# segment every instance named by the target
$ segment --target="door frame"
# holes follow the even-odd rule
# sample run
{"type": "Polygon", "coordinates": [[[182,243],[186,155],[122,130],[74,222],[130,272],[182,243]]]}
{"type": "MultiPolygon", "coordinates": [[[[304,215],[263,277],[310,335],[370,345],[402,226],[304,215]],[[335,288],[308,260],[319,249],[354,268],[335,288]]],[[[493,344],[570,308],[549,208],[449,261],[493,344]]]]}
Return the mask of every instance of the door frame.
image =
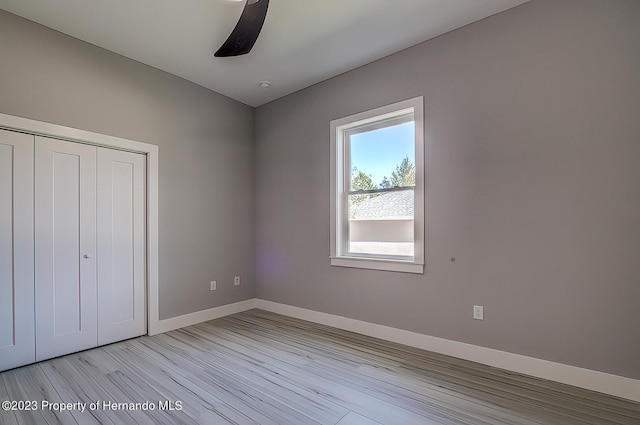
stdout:
{"type": "Polygon", "coordinates": [[[150,144],[54,124],[0,113],[0,128],[8,130],[74,142],[144,154],[147,162],[146,173],[146,206],[146,246],[147,280],[146,284],[147,294],[147,335],[153,335],[162,332],[159,317],[159,277],[158,224],[158,182],[159,178],[158,165],[158,146],[150,144]]]}

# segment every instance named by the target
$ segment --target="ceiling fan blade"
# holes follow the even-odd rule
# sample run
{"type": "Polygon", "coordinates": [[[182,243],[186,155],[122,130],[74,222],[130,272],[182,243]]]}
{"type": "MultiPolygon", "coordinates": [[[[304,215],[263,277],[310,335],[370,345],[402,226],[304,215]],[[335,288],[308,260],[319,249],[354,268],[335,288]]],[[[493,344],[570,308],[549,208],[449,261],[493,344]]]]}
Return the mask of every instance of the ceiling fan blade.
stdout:
{"type": "Polygon", "coordinates": [[[238,22],[228,38],[220,48],[214,54],[215,57],[222,57],[237,56],[246,54],[251,50],[259,35],[266,16],[269,0],[258,0],[256,1],[248,0],[245,6],[238,22]]]}

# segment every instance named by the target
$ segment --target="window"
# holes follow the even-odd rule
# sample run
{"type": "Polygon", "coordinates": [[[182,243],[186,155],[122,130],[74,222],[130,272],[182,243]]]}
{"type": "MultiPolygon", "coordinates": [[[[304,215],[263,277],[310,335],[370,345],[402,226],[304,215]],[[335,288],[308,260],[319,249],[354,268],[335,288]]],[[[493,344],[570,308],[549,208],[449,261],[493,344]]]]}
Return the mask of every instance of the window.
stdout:
{"type": "Polygon", "coordinates": [[[331,265],[340,266],[417,273],[422,273],[424,265],[424,157],[423,126],[423,97],[418,97],[373,110],[331,121],[331,265]]]}

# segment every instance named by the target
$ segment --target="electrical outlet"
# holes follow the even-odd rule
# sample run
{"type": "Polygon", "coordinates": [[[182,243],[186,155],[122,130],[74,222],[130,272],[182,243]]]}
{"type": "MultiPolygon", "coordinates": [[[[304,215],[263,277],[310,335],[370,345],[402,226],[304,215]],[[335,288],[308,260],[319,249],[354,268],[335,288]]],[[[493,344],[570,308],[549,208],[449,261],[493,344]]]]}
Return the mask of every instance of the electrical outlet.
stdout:
{"type": "Polygon", "coordinates": [[[477,320],[483,320],[483,306],[479,305],[474,305],[473,308],[473,318],[477,320]]]}
{"type": "Polygon", "coordinates": [[[210,284],[210,289],[211,291],[215,291],[217,288],[217,282],[215,281],[211,281],[210,284]]]}
{"type": "Polygon", "coordinates": [[[240,276],[235,276],[234,279],[234,286],[239,286],[240,284],[240,276]]]}

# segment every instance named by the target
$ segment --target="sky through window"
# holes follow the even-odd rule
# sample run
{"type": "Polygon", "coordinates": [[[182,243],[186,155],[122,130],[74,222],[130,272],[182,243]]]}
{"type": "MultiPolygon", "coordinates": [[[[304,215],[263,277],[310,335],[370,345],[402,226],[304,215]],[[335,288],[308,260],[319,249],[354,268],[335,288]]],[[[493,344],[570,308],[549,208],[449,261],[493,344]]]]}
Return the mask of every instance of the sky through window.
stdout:
{"type": "Polygon", "coordinates": [[[414,122],[408,122],[375,130],[352,135],[350,139],[351,168],[355,167],[371,177],[373,184],[379,186],[385,176],[390,179],[392,173],[405,157],[408,157],[411,163],[415,163],[414,142],[414,122]]]}

